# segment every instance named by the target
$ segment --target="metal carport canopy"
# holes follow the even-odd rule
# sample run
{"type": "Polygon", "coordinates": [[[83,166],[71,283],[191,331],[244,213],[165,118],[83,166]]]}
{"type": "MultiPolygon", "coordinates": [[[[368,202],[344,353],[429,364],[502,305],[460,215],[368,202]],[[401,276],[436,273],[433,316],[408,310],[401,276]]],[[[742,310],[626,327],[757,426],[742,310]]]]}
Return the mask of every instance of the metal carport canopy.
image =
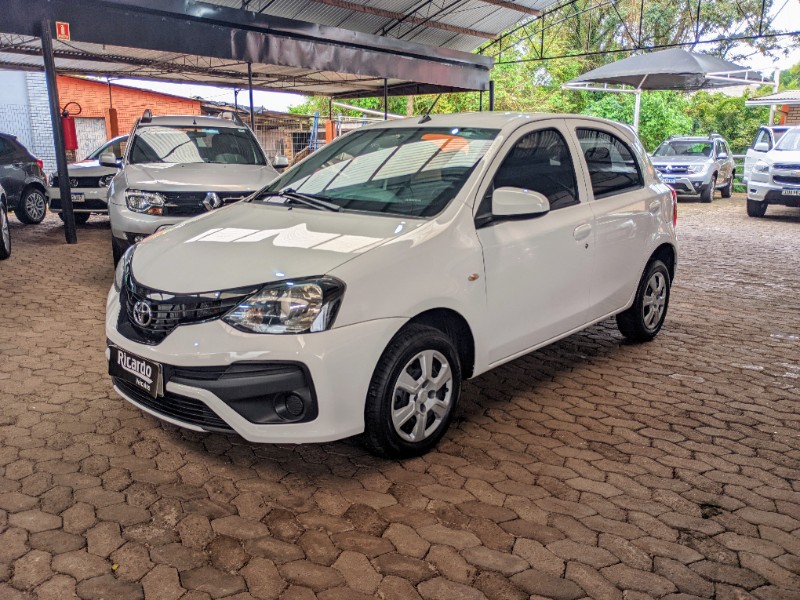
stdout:
{"type": "Polygon", "coordinates": [[[71,41],[53,41],[58,72],[86,75],[150,79],[238,87],[247,76],[247,63],[252,63],[254,88],[316,95],[349,96],[382,95],[385,79],[392,94],[487,90],[493,59],[463,51],[480,45],[482,36],[492,36],[525,16],[552,4],[554,0],[530,0],[514,3],[504,0],[459,0],[449,3],[457,18],[435,13],[439,20],[412,12],[400,14],[402,27],[391,26],[389,16],[381,16],[380,35],[269,14],[270,9],[287,14],[287,10],[319,21],[340,22],[372,32],[377,25],[369,11],[379,10],[366,4],[329,0],[267,2],[262,0],[235,3],[252,8],[262,4],[265,12],[222,6],[235,0],[194,1],[190,0],[5,0],[4,15],[0,27],[0,68],[42,69],[40,30],[44,19],[70,23],[71,41]],[[415,37],[440,43],[439,48],[393,36],[415,37]],[[309,3],[328,9],[318,14],[308,10],[309,3]]]}

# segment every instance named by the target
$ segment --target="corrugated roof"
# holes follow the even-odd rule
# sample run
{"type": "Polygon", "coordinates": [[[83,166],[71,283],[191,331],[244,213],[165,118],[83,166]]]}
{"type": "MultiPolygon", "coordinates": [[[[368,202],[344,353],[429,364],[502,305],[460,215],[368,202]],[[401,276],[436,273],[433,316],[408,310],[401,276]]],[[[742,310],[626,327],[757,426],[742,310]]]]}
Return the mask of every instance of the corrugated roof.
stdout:
{"type": "MultiPolygon", "coordinates": [[[[546,9],[557,0],[210,0],[202,2],[186,0],[179,5],[193,18],[209,13],[209,23],[213,23],[215,7],[225,7],[242,16],[241,43],[248,53],[251,45],[247,24],[253,23],[252,30],[270,37],[269,16],[301,22],[295,33],[302,44],[305,23],[314,43],[355,49],[354,57],[366,55],[371,51],[370,36],[389,38],[383,48],[385,67],[370,67],[370,61],[362,60],[361,64],[337,64],[337,68],[316,68],[302,61],[313,62],[314,51],[298,51],[290,62],[273,59],[275,49],[264,47],[261,58],[253,61],[254,89],[286,91],[312,95],[383,94],[383,77],[388,75],[389,87],[419,84],[419,93],[438,91],[439,69],[448,69],[455,77],[477,67],[487,73],[486,59],[459,53],[470,52],[523,19],[531,17],[531,11],[546,9]],[[428,78],[413,79],[403,74],[414,72],[413,61],[439,60],[428,78]],[[409,51],[394,58],[392,47],[400,43],[409,51]],[[336,32],[339,37],[329,42],[325,39],[325,31],[336,32]],[[347,31],[354,32],[351,47],[347,31]],[[315,24],[335,29],[314,29],[315,24]]],[[[148,79],[238,87],[247,86],[247,63],[228,57],[215,58],[187,45],[185,53],[111,45],[104,38],[100,44],[90,36],[80,41],[54,41],[57,69],[68,74],[148,79]]],[[[29,29],[8,27],[14,33],[0,33],[0,67],[23,69],[42,69],[41,40],[30,33],[41,17],[32,8],[21,12],[30,13],[29,29]]],[[[97,10],[147,6],[147,10],[168,12],[176,3],[159,5],[147,0],[96,0],[97,10]]],[[[51,13],[56,20],[59,10],[69,11],[80,3],[30,1],[26,5],[51,13]]],[[[486,89],[473,82],[462,89],[486,89]]],[[[74,31],[73,40],[81,40],[80,31],[74,31]]],[[[15,14],[12,20],[20,21],[27,17],[15,14]]],[[[98,22],[95,27],[109,29],[107,24],[98,22]]],[[[133,20],[126,27],[135,28],[138,20],[133,20]]],[[[473,75],[463,81],[479,81],[473,75]]],[[[148,41],[143,39],[141,44],[148,48],[148,41]]],[[[488,83],[488,74],[481,77],[488,83]]]]}
{"type": "Polygon", "coordinates": [[[760,97],[748,99],[745,103],[748,106],[777,105],[800,105],[800,90],[787,90],[785,91],[776,93],[760,97]]]}

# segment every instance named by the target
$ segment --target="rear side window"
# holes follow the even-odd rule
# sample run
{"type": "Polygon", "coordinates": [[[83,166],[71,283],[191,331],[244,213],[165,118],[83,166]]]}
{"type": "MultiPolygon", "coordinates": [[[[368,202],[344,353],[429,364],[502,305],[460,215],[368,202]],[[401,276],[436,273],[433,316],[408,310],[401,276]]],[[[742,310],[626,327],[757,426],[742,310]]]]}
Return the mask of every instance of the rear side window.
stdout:
{"type": "Polygon", "coordinates": [[[531,190],[543,194],[550,202],[552,211],[579,203],[575,171],[570,152],[563,135],[554,129],[545,129],[526,134],[520,139],[505,158],[494,178],[493,185],[489,192],[501,187],[512,187],[531,190]]]}
{"type": "Polygon", "coordinates": [[[617,137],[603,131],[585,128],[578,128],[577,133],[590,176],[594,197],[599,198],[621,193],[643,187],[643,181],[639,165],[629,147],[617,137]]]}

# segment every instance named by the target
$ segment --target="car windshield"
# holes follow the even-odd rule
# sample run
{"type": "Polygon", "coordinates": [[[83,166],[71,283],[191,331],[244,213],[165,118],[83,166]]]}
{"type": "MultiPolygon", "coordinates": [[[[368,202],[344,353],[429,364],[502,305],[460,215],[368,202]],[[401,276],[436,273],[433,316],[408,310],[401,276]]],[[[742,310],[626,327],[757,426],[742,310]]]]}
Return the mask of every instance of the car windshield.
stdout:
{"type": "Polygon", "coordinates": [[[774,149],[780,151],[796,151],[800,150],[800,127],[788,130],[776,145],[774,149]]]}
{"type": "Polygon", "coordinates": [[[134,135],[129,155],[129,163],[178,163],[182,164],[201,163],[252,165],[266,165],[266,160],[256,141],[246,128],[242,127],[172,126],[152,125],[139,128],[134,135]]]}
{"type": "Polygon", "coordinates": [[[117,158],[121,157],[126,143],[127,143],[127,137],[124,137],[115,139],[105,143],[87,156],[85,160],[98,160],[101,154],[106,153],[113,153],[117,158]]]}
{"type": "Polygon", "coordinates": [[[480,159],[484,156],[499,131],[494,129],[462,128],[405,127],[401,128],[373,128],[354,132],[332,143],[313,154],[299,166],[275,180],[259,199],[270,201],[269,195],[288,189],[332,203],[347,210],[426,217],[436,215],[455,197],[480,159]]]}
{"type": "Polygon", "coordinates": [[[676,140],[663,142],[654,153],[654,156],[661,156],[665,157],[674,156],[700,156],[711,157],[713,146],[711,142],[702,141],[676,140]]]}

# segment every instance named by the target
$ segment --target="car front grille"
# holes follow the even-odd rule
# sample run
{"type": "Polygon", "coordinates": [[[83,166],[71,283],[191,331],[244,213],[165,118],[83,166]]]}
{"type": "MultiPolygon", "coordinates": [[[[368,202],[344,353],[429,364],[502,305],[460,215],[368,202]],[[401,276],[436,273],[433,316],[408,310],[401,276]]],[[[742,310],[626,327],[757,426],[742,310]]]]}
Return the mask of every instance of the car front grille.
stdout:
{"type": "Polygon", "coordinates": [[[237,306],[248,296],[255,292],[258,288],[243,288],[196,294],[172,294],[141,286],[129,277],[120,294],[120,312],[118,324],[119,331],[129,339],[140,343],[151,344],[158,344],[164,339],[178,326],[215,320],[237,306]],[[137,310],[145,315],[146,319],[136,317],[137,310]]]}
{"type": "MultiPolygon", "coordinates": [[[[160,192],[165,199],[165,206],[162,214],[165,216],[191,216],[202,214],[208,210],[204,204],[206,197],[209,192],[160,192]]],[[[222,202],[224,206],[242,200],[254,192],[215,192],[222,202]]]]}
{"type": "Polygon", "coordinates": [[[775,183],[782,184],[796,185],[800,185],[800,176],[777,175],[773,175],[773,179],[775,183]]]}
{"type": "Polygon", "coordinates": [[[796,170],[800,171],[800,164],[777,163],[773,165],[773,169],[780,170],[787,170],[792,171],[796,170]]]}
{"type": "Polygon", "coordinates": [[[172,418],[178,421],[200,427],[208,431],[227,433],[235,433],[233,429],[229,426],[211,409],[203,401],[167,392],[163,396],[154,398],[137,387],[118,378],[113,378],[114,385],[118,387],[124,394],[143,407],[147,408],[161,415],[172,418]]]}
{"type": "MultiPolygon", "coordinates": [[[[100,177],[70,177],[70,186],[73,188],[100,188],[100,177]]],[[[51,187],[59,187],[59,178],[55,174],[51,179],[51,187]]]]}
{"type": "Polygon", "coordinates": [[[674,174],[683,174],[688,173],[689,167],[685,165],[672,165],[668,166],[664,165],[658,165],[654,167],[660,172],[667,175],[674,174]]]}

